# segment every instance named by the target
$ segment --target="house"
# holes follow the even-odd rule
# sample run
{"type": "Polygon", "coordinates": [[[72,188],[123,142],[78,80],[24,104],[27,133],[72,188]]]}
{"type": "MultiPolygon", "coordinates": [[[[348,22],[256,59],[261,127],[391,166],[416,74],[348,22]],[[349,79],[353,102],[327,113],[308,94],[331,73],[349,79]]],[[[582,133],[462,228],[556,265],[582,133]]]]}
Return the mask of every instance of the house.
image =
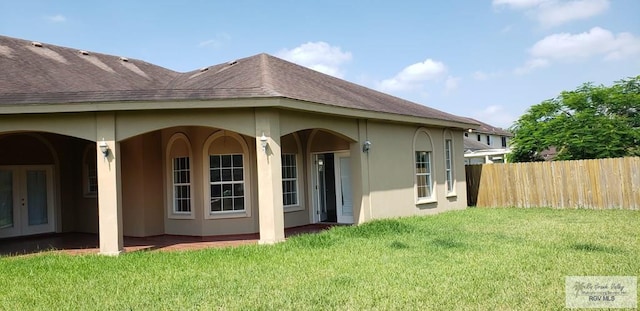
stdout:
{"type": "Polygon", "coordinates": [[[0,238],[52,232],[89,232],[98,234],[101,254],[119,254],[123,249],[123,236],[141,237],[167,234],[196,236],[259,233],[261,243],[275,243],[284,240],[284,228],[322,222],[359,224],[377,218],[429,214],[466,207],[463,132],[476,126],[475,122],[338,79],[263,53],[182,74],[139,60],[0,36],[0,238]]]}
{"type": "Polygon", "coordinates": [[[507,162],[506,155],[510,153],[509,142],[513,135],[509,132],[503,129],[495,127],[475,119],[469,118],[469,121],[481,125],[474,130],[469,130],[464,133],[464,147],[465,151],[464,156],[466,165],[474,164],[495,163],[503,163],[507,162]]]}

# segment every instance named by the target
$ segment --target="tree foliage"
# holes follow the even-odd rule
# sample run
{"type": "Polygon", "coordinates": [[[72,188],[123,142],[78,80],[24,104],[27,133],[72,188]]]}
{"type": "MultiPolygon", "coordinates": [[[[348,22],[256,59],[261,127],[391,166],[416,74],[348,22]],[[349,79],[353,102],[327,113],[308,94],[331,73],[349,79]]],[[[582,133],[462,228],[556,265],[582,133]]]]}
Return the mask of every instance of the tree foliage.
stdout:
{"type": "Polygon", "coordinates": [[[630,156],[640,156],[640,76],[614,82],[613,86],[595,86],[591,83],[586,83],[572,91],[564,91],[557,97],[533,106],[515,122],[511,129],[514,135],[510,160],[514,162],[526,162],[543,160],[539,153],[553,147],[557,150],[556,160],[565,160],[588,159],[630,156]]]}

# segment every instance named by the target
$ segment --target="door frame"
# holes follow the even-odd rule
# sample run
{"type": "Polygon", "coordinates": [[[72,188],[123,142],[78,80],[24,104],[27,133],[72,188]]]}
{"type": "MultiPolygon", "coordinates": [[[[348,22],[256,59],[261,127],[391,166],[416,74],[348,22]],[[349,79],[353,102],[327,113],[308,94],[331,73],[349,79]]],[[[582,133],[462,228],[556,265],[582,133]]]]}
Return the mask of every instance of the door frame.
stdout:
{"type": "Polygon", "coordinates": [[[354,223],[353,210],[353,204],[352,202],[352,212],[351,216],[344,216],[342,212],[343,205],[342,198],[342,170],[340,162],[340,158],[345,158],[349,159],[349,168],[348,172],[349,180],[351,184],[350,186],[352,201],[353,202],[353,179],[351,168],[351,161],[350,152],[335,152],[334,155],[334,166],[336,202],[337,223],[352,224],[354,223]]]}
{"type": "Polygon", "coordinates": [[[56,232],[57,226],[57,197],[54,174],[55,172],[54,165],[45,164],[43,165],[6,165],[0,166],[0,169],[12,171],[13,195],[13,210],[14,208],[13,220],[14,226],[10,229],[0,229],[0,238],[23,236],[46,233],[56,232]],[[43,170],[46,172],[47,214],[47,224],[31,226],[28,225],[28,214],[25,210],[27,206],[21,206],[23,201],[27,194],[26,183],[26,172],[29,170],[43,170]]]}
{"type": "MultiPolygon", "coordinates": [[[[309,153],[311,161],[309,161],[309,168],[310,172],[309,177],[311,179],[309,183],[310,187],[310,195],[309,197],[311,202],[310,215],[310,219],[311,223],[320,223],[321,221],[319,199],[319,192],[317,191],[318,185],[318,165],[317,160],[318,155],[327,154],[333,154],[334,168],[335,187],[334,191],[336,192],[336,214],[342,208],[341,203],[338,197],[341,192],[340,169],[339,158],[350,158],[350,151],[346,150],[340,150],[338,151],[314,152],[309,153]]],[[[342,223],[354,223],[353,218],[348,221],[342,223]]],[[[339,214],[337,216],[336,222],[340,222],[339,214]]],[[[351,170],[348,174],[353,178],[351,170]]]]}

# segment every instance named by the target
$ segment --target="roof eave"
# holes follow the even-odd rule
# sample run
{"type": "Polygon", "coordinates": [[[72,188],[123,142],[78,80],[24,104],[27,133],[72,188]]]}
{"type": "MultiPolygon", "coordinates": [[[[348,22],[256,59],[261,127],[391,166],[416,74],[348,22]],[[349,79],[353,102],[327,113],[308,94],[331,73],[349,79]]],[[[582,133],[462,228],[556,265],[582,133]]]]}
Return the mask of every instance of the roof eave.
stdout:
{"type": "Polygon", "coordinates": [[[153,110],[186,109],[212,109],[270,107],[340,116],[393,122],[417,124],[453,128],[459,128],[464,130],[477,128],[477,124],[447,120],[382,112],[335,106],[280,97],[252,97],[248,98],[235,98],[200,100],[133,101],[97,102],[62,103],[8,104],[1,105],[0,115],[59,113],[95,112],[112,111],[153,110]]]}

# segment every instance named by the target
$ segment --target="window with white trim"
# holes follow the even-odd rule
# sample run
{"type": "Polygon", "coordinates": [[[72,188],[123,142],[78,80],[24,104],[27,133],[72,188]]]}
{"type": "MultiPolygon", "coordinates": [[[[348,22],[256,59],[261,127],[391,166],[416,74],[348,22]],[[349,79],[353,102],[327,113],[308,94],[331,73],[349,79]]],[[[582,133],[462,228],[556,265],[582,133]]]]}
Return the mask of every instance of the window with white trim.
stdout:
{"type": "Polygon", "coordinates": [[[452,154],[452,140],[450,139],[445,139],[445,172],[447,189],[447,193],[452,193],[454,190],[453,167],[452,154]]]}
{"type": "Polygon", "coordinates": [[[83,161],[83,191],[85,197],[96,197],[98,190],[97,164],[96,149],[95,145],[89,145],[85,150],[83,161]]]}
{"type": "Polygon", "coordinates": [[[281,158],[282,160],[282,178],[283,200],[283,206],[293,206],[298,205],[298,188],[297,171],[296,154],[282,154],[281,158]]]}
{"type": "Polygon", "coordinates": [[[192,156],[191,143],[185,133],[178,132],[171,135],[167,143],[165,157],[166,211],[167,209],[167,217],[171,219],[193,219],[195,216],[193,212],[194,206],[192,181],[194,177],[192,169],[192,156]]]}
{"type": "Polygon", "coordinates": [[[245,184],[243,154],[215,154],[209,156],[210,182],[210,214],[238,211],[245,211],[245,184]]]}
{"type": "Polygon", "coordinates": [[[414,156],[414,188],[416,199],[415,204],[421,204],[437,202],[437,195],[435,189],[437,171],[436,173],[433,169],[433,161],[434,147],[432,137],[429,129],[425,128],[419,128],[416,132],[414,138],[413,152],[414,156]]]}
{"type": "Polygon", "coordinates": [[[431,152],[427,151],[415,151],[415,168],[416,176],[417,196],[418,200],[423,199],[427,199],[431,198],[433,193],[433,189],[431,169],[431,152]]]}
{"type": "Polygon", "coordinates": [[[189,157],[177,157],[172,160],[173,166],[172,165],[173,179],[173,212],[177,214],[190,213],[191,211],[191,189],[190,162],[189,157]]]}

